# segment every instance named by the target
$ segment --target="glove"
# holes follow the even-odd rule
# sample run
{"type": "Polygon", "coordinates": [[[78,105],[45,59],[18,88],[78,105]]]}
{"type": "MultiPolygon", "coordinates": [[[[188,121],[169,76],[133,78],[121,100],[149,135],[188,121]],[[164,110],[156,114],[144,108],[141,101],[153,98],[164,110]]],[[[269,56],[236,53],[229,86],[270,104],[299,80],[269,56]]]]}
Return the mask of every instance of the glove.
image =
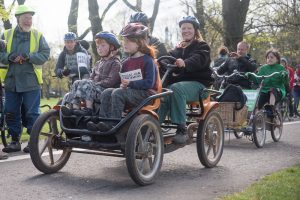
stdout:
{"type": "Polygon", "coordinates": [[[26,61],[29,60],[29,54],[25,53],[23,53],[21,54],[22,60],[26,61]]]}
{"type": "Polygon", "coordinates": [[[62,73],[63,76],[68,76],[70,74],[71,70],[67,68],[63,70],[62,73]]]}
{"type": "Polygon", "coordinates": [[[11,62],[15,62],[15,60],[19,55],[16,53],[10,53],[8,57],[8,61],[11,62]]]}

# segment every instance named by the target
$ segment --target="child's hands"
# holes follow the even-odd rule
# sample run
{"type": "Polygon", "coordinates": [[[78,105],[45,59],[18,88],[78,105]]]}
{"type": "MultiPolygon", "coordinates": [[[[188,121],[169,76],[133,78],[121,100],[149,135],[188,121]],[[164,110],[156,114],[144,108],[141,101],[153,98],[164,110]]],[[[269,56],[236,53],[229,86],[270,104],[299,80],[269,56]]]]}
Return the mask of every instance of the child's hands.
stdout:
{"type": "Polygon", "coordinates": [[[122,79],[121,78],[121,83],[120,87],[123,88],[127,88],[128,84],[129,86],[130,81],[122,79]]]}

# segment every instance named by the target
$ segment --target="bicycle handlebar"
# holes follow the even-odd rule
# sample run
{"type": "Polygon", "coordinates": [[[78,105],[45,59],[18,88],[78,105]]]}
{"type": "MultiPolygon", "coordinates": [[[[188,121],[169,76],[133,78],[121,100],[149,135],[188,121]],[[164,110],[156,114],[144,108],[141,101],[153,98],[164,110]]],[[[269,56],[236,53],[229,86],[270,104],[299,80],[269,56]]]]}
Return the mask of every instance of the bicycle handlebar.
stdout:
{"type": "Polygon", "coordinates": [[[216,70],[213,70],[213,72],[217,77],[222,78],[226,78],[226,79],[231,77],[237,75],[244,77],[245,77],[245,74],[242,72],[237,72],[239,71],[235,70],[234,71],[232,74],[228,75],[222,74],[224,75],[219,75],[216,70]]]}
{"type": "Polygon", "coordinates": [[[262,79],[267,78],[268,78],[272,77],[276,75],[279,75],[285,72],[273,72],[272,74],[266,75],[258,75],[252,72],[248,72],[248,74],[250,74],[255,77],[258,78],[264,78],[262,79]]]}

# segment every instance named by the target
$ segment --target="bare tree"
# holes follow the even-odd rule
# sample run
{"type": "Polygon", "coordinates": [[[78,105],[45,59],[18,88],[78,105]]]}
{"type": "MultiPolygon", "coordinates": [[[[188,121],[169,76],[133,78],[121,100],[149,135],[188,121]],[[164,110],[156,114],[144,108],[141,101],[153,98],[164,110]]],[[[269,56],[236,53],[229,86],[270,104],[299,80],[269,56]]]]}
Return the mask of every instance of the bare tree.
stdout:
{"type": "MultiPolygon", "coordinates": [[[[157,15],[159,10],[160,0],[155,0],[152,13],[151,17],[147,16],[149,17],[150,24],[149,22],[149,27],[151,34],[153,31],[157,15]]],[[[132,5],[128,0],[123,0],[123,1],[128,7],[134,11],[139,12],[143,12],[142,9],[142,1],[140,0],[136,0],[136,5],[132,5]]]]}
{"type": "MultiPolygon", "coordinates": [[[[6,18],[2,18],[4,26],[4,29],[11,29],[12,27],[12,25],[9,19],[8,18],[8,17],[4,17],[6,18]]],[[[8,12],[7,10],[7,14],[9,17],[9,15],[11,12],[11,10],[14,5],[16,0],[14,0],[9,8],[8,12]]],[[[5,9],[5,5],[4,0],[0,0],[0,6],[5,9]]]]}
{"type": "Polygon", "coordinates": [[[79,0],[72,0],[69,14],[68,19],[68,30],[69,32],[73,32],[77,34],[75,35],[78,35],[77,28],[78,11],[79,4],[79,0]]]}
{"type": "Polygon", "coordinates": [[[224,39],[224,43],[228,48],[232,50],[236,50],[237,43],[243,40],[244,29],[244,25],[245,23],[250,0],[222,0],[222,14],[223,20],[224,36],[223,34],[224,39]]]}

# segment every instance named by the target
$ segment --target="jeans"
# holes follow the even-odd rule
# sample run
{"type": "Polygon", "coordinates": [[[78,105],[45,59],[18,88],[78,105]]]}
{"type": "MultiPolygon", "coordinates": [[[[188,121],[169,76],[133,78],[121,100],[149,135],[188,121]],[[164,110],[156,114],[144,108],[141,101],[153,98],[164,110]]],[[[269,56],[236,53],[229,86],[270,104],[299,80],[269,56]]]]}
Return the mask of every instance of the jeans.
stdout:
{"type": "Polygon", "coordinates": [[[161,101],[161,105],[158,111],[159,119],[160,123],[163,123],[167,115],[170,115],[171,121],[172,123],[177,124],[185,124],[186,122],[186,104],[190,102],[198,102],[199,100],[200,91],[206,87],[202,84],[198,82],[194,81],[181,81],[183,82],[178,82],[171,85],[169,87],[173,92],[174,93],[166,97],[161,101]]]}
{"type": "Polygon", "coordinates": [[[40,98],[41,90],[39,89],[35,90],[26,92],[14,92],[6,91],[5,94],[5,101],[4,110],[6,118],[6,122],[8,127],[8,132],[12,137],[13,141],[18,141],[22,132],[21,112],[21,106],[23,106],[22,113],[23,111],[22,115],[26,117],[26,123],[27,133],[30,134],[33,125],[40,113],[40,98]]]}
{"type": "Polygon", "coordinates": [[[298,109],[300,98],[300,86],[294,86],[293,90],[294,104],[294,113],[298,115],[299,114],[298,109]]]}

